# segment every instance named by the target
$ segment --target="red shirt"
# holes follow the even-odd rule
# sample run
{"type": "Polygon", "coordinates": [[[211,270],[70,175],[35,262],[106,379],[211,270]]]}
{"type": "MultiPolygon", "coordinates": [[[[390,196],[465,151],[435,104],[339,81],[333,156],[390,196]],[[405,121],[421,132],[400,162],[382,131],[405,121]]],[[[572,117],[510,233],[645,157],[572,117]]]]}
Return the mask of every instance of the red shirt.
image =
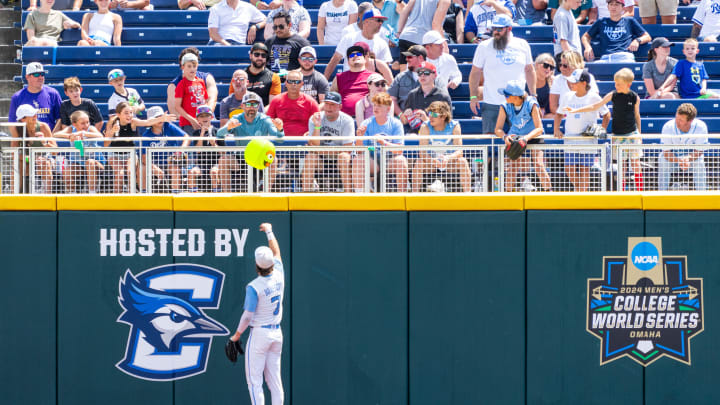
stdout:
{"type": "MultiPolygon", "coordinates": [[[[181,106],[187,114],[195,118],[197,106],[206,104],[208,97],[204,81],[196,76],[192,82],[184,77],[183,77],[176,87],[175,94],[175,98],[182,98],[181,106]]],[[[188,120],[181,116],[179,119],[180,126],[192,125],[188,120]]]]}
{"type": "Polygon", "coordinates": [[[342,111],[355,118],[355,107],[358,101],[369,93],[367,82],[368,77],[373,73],[367,70],[359,72],[346,71],[336,75],[338,91],[342,99],[342,111]]]}
{"type": "Polygon", "coordinates": [[[280,118],[283,122],[284,132],[286,136],[303,136],[308,130],[308,122],[312,114],[319,111],[319,107],[316,101],[312,97],[300,92],[300,97],[294,100],[290,99],[287,93],[283,93],[272,100],[267,110],[267,115],[273,118],[280,118]]]}

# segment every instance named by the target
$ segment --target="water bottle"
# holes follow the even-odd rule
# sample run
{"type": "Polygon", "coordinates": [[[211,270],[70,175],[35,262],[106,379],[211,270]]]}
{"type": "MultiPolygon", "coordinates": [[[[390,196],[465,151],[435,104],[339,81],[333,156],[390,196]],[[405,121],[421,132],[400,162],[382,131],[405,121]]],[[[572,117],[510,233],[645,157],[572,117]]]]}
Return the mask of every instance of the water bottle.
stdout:
{"type": "Polygon", "coordinates": [[[493,190],[494,192],[498,192],[500,189],[500,184],[499,179],[498,177],[494,177],[493,184],[493,190]]]}

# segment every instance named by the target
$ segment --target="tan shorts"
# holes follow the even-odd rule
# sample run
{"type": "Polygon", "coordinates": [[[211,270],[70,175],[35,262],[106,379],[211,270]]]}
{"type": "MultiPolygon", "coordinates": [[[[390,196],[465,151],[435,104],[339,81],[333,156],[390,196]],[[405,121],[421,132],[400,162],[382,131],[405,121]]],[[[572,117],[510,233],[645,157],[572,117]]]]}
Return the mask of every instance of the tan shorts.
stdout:
{"type": "MultiPolygon", "coordinates": [[[[643,150],[640,148],[634,148],[632,149],[623,149],[621,157],[622,160],[631,159],[635,159],[643,157],[643,150]]],[[[642,144],[641,139],[635,138],[617,137],[613,136],[612,141],[613,145],[626,144],[642,144]]],[[[617,160],[618,158],[617,154],[618,148],[613,147],[613,159],[617,160]]]]}
{"type": "Polygon", "coordinates": [[[677,13],[679,2],[678,0],[638,0],[637,2],[639,9],[640,18],[656,17],[657,15],[666,16],[676,15],[677,13]]]}

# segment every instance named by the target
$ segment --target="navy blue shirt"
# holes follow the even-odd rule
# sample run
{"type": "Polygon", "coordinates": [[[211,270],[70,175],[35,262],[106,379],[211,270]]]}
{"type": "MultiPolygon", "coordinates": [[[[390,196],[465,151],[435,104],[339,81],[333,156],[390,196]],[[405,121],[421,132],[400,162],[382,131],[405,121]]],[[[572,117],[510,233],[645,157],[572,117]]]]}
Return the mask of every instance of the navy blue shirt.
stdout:
{"type": "Polygon", "coordinates": [[[628,48],[633,39],[639,38],[647,32],[634,18],[624,17],[616,22],[608,17],[602,18],[595,22],[589,30],[588,34],[593,42],[599,42],[598,46],[592,48],[603,53],[594,55],[599,58],[603,55],[621,52],[628,52],[628,48]]]}

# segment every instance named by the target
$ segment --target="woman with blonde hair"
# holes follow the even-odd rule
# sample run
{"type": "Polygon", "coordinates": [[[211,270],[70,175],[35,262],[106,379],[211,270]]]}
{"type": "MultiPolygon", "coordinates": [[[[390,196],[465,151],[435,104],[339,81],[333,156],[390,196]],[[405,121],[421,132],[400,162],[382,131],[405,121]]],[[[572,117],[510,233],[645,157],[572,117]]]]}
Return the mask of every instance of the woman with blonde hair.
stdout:
{"type": "MultiPolygon", "coordinates": [[[[386,79],[378,73],[373,73],[367,78],[368,94],[356,103],[355,114],[357,128],[361,126],[363,121],[373,116],[373,105],[372,100],[375,95],[381,93],[387,93],[389,85],[386,79]]],[[[391,106],[390,113],[394,112],[394,106],[391,106]]]]}
{"type": "MultiPolygon", "coordinates": [[[[549,103],[551,113],[556,114],[560,98],[564,94],[571,92],[567,80],[576,69],[584,69],[585,65],[582,56],[578,52],[572,51],[565,51],[560,54],[560,62],[559,64],[560,74],[555,76],[550,88],[549,103]]],[[[590,92],[595,92],[599,94],[599,90],[594,76],[591,73],[590,92]]]]}
{"type": "Polygon", "coordinates": [[[555,115],[550,110],[549,98],[550,92],[554,77],[554,73],[556,66],[555,59],[550,53],[542,53],[536,57],[535,61],[536,83],[536,88],[537,100],[539,104],[543,118],[551,118],[555,115]]]}
{"type": "MultiPolygon", "coordinates": [[[[463,149],[446,149],[440,150],[435,148],[427,150],[421,150],[413,168],[412,191],[417,193],[423,184],[425,175],[434,171],[445,171],[459,175],[462,192],[470,192],[471,184],[471,174],[468,162],[463,156],[463,149]]],[[[429,119],[420,127],[418,135],[423,136],[434,136],[461,135],[461,128],[459,123],[452,119],[451,107],[445,101],[436,101],[431,103],[427,109],[429,119]]],[[[419,138],[419,146],[446,146],[451,144],[458,147],[462,145],[462,139],[458,137],[454,138],[440,137],[436,138],[419,138]]]]}

